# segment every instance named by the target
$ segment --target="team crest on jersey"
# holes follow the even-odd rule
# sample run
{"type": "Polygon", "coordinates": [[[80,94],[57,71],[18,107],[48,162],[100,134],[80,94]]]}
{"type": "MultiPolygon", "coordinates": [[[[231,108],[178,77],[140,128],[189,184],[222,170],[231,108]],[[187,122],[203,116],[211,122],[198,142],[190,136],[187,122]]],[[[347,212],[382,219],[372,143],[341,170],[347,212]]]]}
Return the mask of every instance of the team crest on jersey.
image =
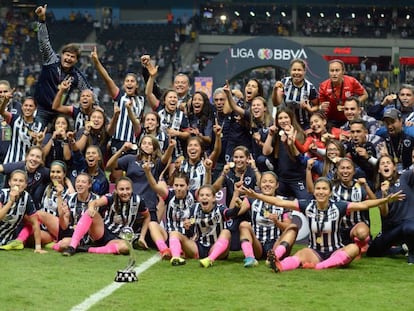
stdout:
{"type": "Polygon", "coordinates": [[[248,176],[244,178],[244,182],[246,185],[250,185],[252,181],[252,178],[249,176],[248,176]]]}
{"type": "Polygon", "coordinates": [[[34,180],[39,181],[41,178],[41,173],[39,172],[35,172],[34,176],[34,180]]]}
{"type": "Polygon", "coordinates": [[[352,189],[351,196],[351,201],[354,202],[358,202],[362,201],[362,199],[361,186],[357,187],[355,186],[360,184],[356,184],[352,189]]]}
{"type": "Polygon", "coordinates": [[[411,146],[411,140],[407,139],[404,139],[403,142],[404,146],[407,147],[407,148],[411,146]]]}

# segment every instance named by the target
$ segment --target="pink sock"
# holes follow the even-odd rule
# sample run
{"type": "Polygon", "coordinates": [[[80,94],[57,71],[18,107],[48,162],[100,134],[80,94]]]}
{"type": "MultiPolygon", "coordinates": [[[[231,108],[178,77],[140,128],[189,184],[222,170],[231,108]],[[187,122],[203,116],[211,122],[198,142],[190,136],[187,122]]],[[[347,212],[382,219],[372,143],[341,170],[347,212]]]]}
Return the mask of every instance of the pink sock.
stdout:
{"type": "Polygon", "coordinates": [[[171,237],[169,240],[169,244],[172,256],[175,257],[180,257],[182,251],[181,244],[179,238],[175,237],[171,237]]]}
{"type": "Polygon", "coordinates": [[[219,238],[213,246],[210,255],[207,257],[214,261],[216,259],[223,253],[225,252],[229,244],[229,242],[227,239],[223,238],[219,238]]]}
{"type": "Polygon", "coordinates": [[[344,250],[337,250],[327,259],[319,263],[315,266],[315,269],[319,270],[344,265],[352,261],[352,260],[344,250]]]}
{"type": "Polygon", "coordinates": [[[59,241],[55,243],[52,247],[52,249],[59,252],[60,250],[60,242],[59,241]]]}
{"type": "Polygon", "coordinates": [[[282,269],[282,271],[292,270],[296,269],[300,266],[300,262],[301,263],[299,258],[295,256],[289,256],[291,257],[287,257],[280,262],[282,269]]]}
{"type": "Polygon", "coordinates": [[[274,251],[275,254],[277,258],[282,258],[283,254],[284,256],[286,252],[286,247],[283,245],[278,245],[274,251]]]}
{"type": "Polygon", "coordinates": [[[80,241],[83,237],[88,231],[91,225],[93,220],[86,211],[81,217],[78,222],[75,229],[71,239],[70,246],[71,246],[76,249],[76,248],[79,244],[80,241]]]}
{"type": "Polygon", "coordinates": [[[168,248],[164,240],[158,240],[155,242],[157,247],[160,252],[161,252],[168,248]]]}
{"type": "Polygon", "coordinates": [[[247,240],[243,240],[241,244],[241,248],[245,257],[255,257],[254,254],[253,247],[251,242],[247,240]]]}
{"type": "Polygon", "coordinates": [[[26,241],[33,232],[32,226],[28,225],[25,225],[20,232],[17,238],[17,240],[24,242],[26,242],[26,241]]]}
{"type": "Polygon", "coordinates": [[[88,249],[88,253],[107,254],[119,254],[119,251],[118,246],[116,243],[112,243],[101,247],[91,247],[88,249]]]}

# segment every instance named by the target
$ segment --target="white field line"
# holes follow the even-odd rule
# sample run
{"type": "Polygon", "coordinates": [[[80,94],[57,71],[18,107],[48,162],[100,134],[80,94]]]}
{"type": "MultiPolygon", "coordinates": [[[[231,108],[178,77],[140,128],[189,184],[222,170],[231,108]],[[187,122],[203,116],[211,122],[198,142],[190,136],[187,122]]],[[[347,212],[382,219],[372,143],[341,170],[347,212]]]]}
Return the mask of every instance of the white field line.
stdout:
{"type": "MultiPolygon", "coordinates": [[[[92,307],[95,304],[102,300],[127,283],[121,282],[114,282],[109,285],[85,299],[83,302],[73,307],[70,311],[85,311],[92,307]]],[[[137,276],[148,269],[153,265],[160,260],[160,255],[154,255],[146,261],[134,269],[136,272],[137,276]]]]}

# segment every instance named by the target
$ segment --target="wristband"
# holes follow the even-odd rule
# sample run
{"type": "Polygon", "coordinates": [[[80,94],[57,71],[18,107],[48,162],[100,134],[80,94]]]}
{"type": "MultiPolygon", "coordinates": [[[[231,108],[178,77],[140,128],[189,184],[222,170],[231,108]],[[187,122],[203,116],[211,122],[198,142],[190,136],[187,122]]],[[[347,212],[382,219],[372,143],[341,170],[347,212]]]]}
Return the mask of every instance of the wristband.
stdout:
{"type": "Polygon", "coordinates": [[[35,250],[41,250],[42,248],[41,249],[41,244],[36,244],[35,246],[35,250]]]}

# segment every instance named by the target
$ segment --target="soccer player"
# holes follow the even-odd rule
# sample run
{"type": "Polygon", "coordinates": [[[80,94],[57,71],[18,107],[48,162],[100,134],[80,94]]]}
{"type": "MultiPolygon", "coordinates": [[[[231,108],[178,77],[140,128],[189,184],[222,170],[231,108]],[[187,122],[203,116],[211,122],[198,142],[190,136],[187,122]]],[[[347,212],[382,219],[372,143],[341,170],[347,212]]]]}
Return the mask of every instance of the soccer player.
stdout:
{"type": "Polygon", "coordinates": [[[19,227],[23,222],[27,222],[31,224],[34,233],[35,247],[34,253],[45,253],[41,246],[41,236],[39,224],[37,218],[35,205],[32,200],[30,194],[25,190],[27,186],[28,180],[27,174],[21,170],[16,170],[11,173],[10,178],[8,183],[10,188],[0,190],[0,249],[7,250],[16,250],[25,248],[23,242],[15,240],[19,227]]]}
{"type": "Polygon", "coordinates": [[[360,83],[353,77],[345,75],[345,64],[340,60],[336,59],[330,61],[328,70],[329,72],[329,78],[321,83],[319,87],[319,103],[322,110],[326,112],[327,118],[334,126],[339,127],[347,121],[344,115],[343,109],[343,105],[346,99],[351,96],[357,96],[360,103],[364,102],[368,97],[368,93],[360,83]]]}
{"type": "Polygon", "coordinates": [[[88,202],[88,207],[81,216],[74,231],[69,245],[61,254],[65,256],[71,256],[80,251],[91,253],[106,254],[129,254],[129,247],[126,241],[120,238],[123,229],[127,227],[132,228],[139,217],[144,217],[144,222],[140,238],[141,243],[145,243],[144,239],[148,227],[149,217],[148,209],[140,196],[133,193],[132,181],[127,177],[122,177],[116,181],[114,193],[97,198],[88,202]],[[80,240],[88,233],[93,242],[92,245],[79,246],[80,240]]]}
{"type": "Polygon", "coordinates": [[[387,255],[391,247],[405,242],[408,248],[408,257],[407,259],[409,264],[414,264],[414,182],[414,169],[412,168],[406,170],[401,174],[398,173],[397,166],[391,155],[384,155],[379,158],[377,166],[378,170],[377,191],[377,197],[387,197],[391,193],[397,191],[404,191],[406,198],[404,201],[395,202],[384,206],[380,209],[381,220],[382,224],[381,229],[381,233],[377,235],[371,243],[366,256],[378,257],[387,255]]]}
{"type": "MultiPolygon", "coordinates": [[[[296,225],[292,223],[292,218],[291,211],[274,205],[270,205],[258,199],[244,199],[242,206],[245,205],[250,209],[251,218],[251,222],[244,221],[239,225],[241,247],[245,256],[244,263],[244,267],[255,267],[258,263],[256,259],[265,258],[270,250],[273,250],[276,257],[280,260],[289,255],[292,247],[296,239],[298,229],[296,225]]],[[[260,181],[260,187],[261,193],[271,196],[275,196],[278,185],[277,175],[272,172],[263,172],[260,181]]],[[[237,198],[240,196],[242,183],[238,182],[232,198],[237,198]]]]}
{"type": "Polygon", "coordinates": [[[269,259],[272,270],[276,272],[291,270],[298,268],[301,265],[305,268],[323,269],[345,265],[351,262],[360,252],[359,247],[353,243],[343,246],[340,234],[340,223],[347,212],[361,210],[365,210],[379,205],[405,199],[405,195],[400,192],[395,193],[379,199],[356,202],[339,201],[331,199],[332,191],[332,184],[330,180],[325,177],[319,177],[314,184],[314,199],[308,200],[281,200],[280,198],[257,193],[253,190],[248,188],[243,189],[246,195],[251,198],[258,199],[270,204],[301,212],[308,218],[310,234],[308,247],[300,250],[293,255],[280,261],[274,254],[270,253],[269,259]]]}
{"type": "Polygon", "coordinates": [[[303,129],[306,130],[309,128],[310,114],[319,110],[318,99],[318,93],[314,85],[305,78],[306,72],[306,64],[304,60],[300,59],[293,59],[290,64],[289,73],[290,71],[290,76],[284,78],[280,81],[275,82],[272,93],[272,98],[273,106],[276,107],[285,106],[291,108],[295,113],[296,118],[303,129]]]}

